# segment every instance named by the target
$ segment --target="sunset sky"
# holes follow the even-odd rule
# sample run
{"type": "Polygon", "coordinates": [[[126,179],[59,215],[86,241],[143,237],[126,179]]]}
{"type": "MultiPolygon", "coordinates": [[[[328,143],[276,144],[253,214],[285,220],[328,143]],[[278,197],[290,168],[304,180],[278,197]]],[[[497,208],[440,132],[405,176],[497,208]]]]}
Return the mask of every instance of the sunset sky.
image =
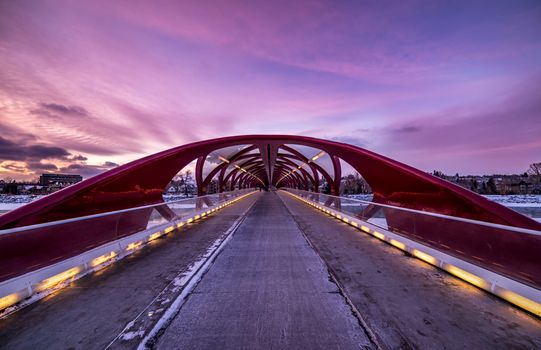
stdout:
{"type": "Polygon", "coordinates": [[[195,141],[222,136],[245,134],[290,134],[312,136],[355,144],[427,171],[437,169],[448,173],[477,174],[524,172],[530,163],[541,161],[541,1],[513,1],[254,1],[5,1],[0,1],[0,178],[32,179],[43,172],[82,173],[86,177],[154,152],[195,141]]]}

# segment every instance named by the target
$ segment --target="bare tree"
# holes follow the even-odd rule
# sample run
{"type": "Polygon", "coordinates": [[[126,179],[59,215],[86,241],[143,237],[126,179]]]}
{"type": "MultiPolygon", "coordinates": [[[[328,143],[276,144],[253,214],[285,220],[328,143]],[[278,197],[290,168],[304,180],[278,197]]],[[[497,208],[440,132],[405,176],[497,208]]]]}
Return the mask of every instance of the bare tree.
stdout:
{"type": "Polygon", "coordinates": [[[527,170],[528,175],[535,176],[540,176],[541,174],[541,162],[539,163],[534,163],[530,165],[528,171],[527,170]]]}
{"type": "Polygon", "coordinates": [[[6,177],[4,180],[5,183],[12,183],[16,181],[11,177],[6,177]]]}
{"type": "Polygon", "coordinates": [[[184,181],[185,196],[188,196],[188,181],[192,182],[191,181],[191,169],[190,171],[189,169],[185,171],[185,183],[184,181]]]}
{"type": "Polygon", "coordinates": [[[185,179],[186,181],[190,181],[192,180],[191,177],[192,171],[189,169],[188,168],[185,172],[185,179]]]}

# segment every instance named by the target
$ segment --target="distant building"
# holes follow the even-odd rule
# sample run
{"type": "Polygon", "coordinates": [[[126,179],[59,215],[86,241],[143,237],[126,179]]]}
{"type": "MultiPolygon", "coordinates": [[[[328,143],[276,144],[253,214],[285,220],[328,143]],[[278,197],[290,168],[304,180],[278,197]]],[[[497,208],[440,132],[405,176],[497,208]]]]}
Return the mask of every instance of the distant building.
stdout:
{"type": "Polygon", "coordinates": [[[74,184],[82,181],[82,175],[56,174],[42,174],[39,180],[39,184],[43,186],[59,185],[62,187],[74,184]]]}
{"type": "Polygon", "coordinates": [[[528,175],[528,173],[507,175],[487,175],[477,176],[473,175],[461,176],[457,174],[454,176],[446,175],[439,171],[434,171],[433,175],[455,183],[462,187],[481,194],[498,195],[531,194],[541,194],[541,175],[528,175]]]}

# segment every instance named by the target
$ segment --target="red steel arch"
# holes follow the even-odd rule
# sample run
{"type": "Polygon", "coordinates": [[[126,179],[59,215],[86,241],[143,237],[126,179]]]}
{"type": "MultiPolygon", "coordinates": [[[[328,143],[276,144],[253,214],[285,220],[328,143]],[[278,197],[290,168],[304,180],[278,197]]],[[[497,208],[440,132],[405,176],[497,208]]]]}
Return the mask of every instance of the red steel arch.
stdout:
{"type": "MultiPolygon", "coordinates": [[[[535,229],[539,229],[539,223],[504,207],[468,190],[414,168],[364,149],[354,146],[337,142],[301,136],[271,135],[246,135],[221,138],[197,142],[163,151],[126,164],[91,178],[5,214],[0,219],[0,229],[28,225],[144,205],[162,202],[162,192],[175,174],[193,160],[205,157],[214,150],[237,145],[254,145],[239,152],[232,161],[258,146],[261,150],[268,145],[274,151],[275,157],[271,163],[276,164],[276,158],[293,157],[278,155],[278,147],[294,152],[300,162],[305,162],[309,159],[287,145],[303,145],[322,150],[331,156],[335,163],[335,169],[339,168],[338,157],[348,163],[366,179],[374,193],[374,201],[381,203],[513,226],[535,229]]],[[[316,168],[329,182],[339,183],[340,175],[331,176],[315,163],[311,163],[309,167],[316,168]]],[[[229,164],[220,164],[211,172],[212,176],[228,168],[229,164]]],[[[266,177],[261,180],[267,185],[275,185],[266,177]]],[[[204,188],[212,178],[208,175],[203,184],[204,188]]],[[[268,173],[268,165],[265,160],[261,161],[268,173]]],[[[277,175],[281,166],[274,169],[277,175]]]]}
{"type": "MultiPolygon", "coordinates": [[[[541,230],[541,224],[468,190],[409,166],[370,151],[348,144],[302,136],[274,135],[245,135],[219,138],[183,145],[136,160],[91,178],[0,216],[0,230],[163,202],[162,193],[174,175],[192,161],[197,159],[196,176],[200,195],[206,193],[209,182],[217,176],[221,191],[230,179],[233,186],[252,186],[260,181],[267,186],[281,185],[309,188],[310,183],[317,191],[320,176],[324,177],[331,187],[331,192],[337,195],[341,177],[340,159],[346,162],[362,175],[373,190],[374,202],[500,224],[537,230],[541,230]],[[213,151],[239,145],[247,145],[225,162],[219,164],[204,178],[202,173],[204,161],[213,151]],[[306,146],[323,151],[330,157],[334,172],[333,176],[293,147],[306,146]],[[290,173],[296,164],[292,160],[307,164],[306,169],[290,173]],[[281,148],[290,154],[279,153],[281,148]],[[230,166],[237,166],[226,174],[230,166]],[[259,153],[248,153],[258,148],[259,153]]],[[[56,233],[46,229],[31,236],[0,235],[0,281],[49,264],[52,258],[67,258],[137,231],[146,226],[148,218],[139,213],[132,217],[125,215],[122,220],[124,224],[115,234],[97,233],[97,227],[73,227],[69,233],[56,233]],[[39,245],[48,247],[47,252],[23,265],[17,257],[21,254],[31,256],[31,248],[39,245]]],[[[480,256],[489,267],[497,270],[504,258],[506,274],[541,287],[541,272],[532,270],[539,264],[534,263],[531,269],[521,267],[521,275],[513,276],[511,261],[513,257],[538,254],[541,243],[539,237],[528,237],[520,247],[493,251],[493,245],[484,241],[483,234],[475,233],[468,237],[469,242],[461,235],[459,240],[456,235],[457,228],[434,217],[417,224],[414,238],[408,230],[409,224],[397,214],[387,221],[390,229],[420,241],[438,241],[445,240],[438,248],[457,255],[480,256]]]]}

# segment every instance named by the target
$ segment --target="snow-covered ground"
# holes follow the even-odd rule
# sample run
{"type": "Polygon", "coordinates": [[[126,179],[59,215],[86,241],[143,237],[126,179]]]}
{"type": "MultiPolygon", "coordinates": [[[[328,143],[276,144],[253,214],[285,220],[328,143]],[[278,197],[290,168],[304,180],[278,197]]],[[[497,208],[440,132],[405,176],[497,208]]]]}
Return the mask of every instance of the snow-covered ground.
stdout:
{"type": "Polygon", "coordinates": [[[166,202],[175,201],[185,199],[192,198],[195,196],[180,194],[166,194],[162,196],[166,202]]]}
{"type": "MultiPolygon", "coordinates": [[[[535,195],[482,195],[486,198],[496,202],[503,205],[511,207],[541,207],[541,195],[535,195]]],[[[368,201],[372,200],[372,194],[358,194],[356,195],[348,195],[345,197],[356,199],[368,201]]]]}
{"type": "Polygon", "coordinates": [[[541,195],[483,195],[487,198],[500,204],[510,207],[541,207],[541,195]]]}
{"type": "Polygon", "coordinates": [[[0,194],[0,204],[4,205],[5,204],[18,204],[19,206],[33,201],[40,198],[45,197],[41,195],[10,195],[0,194]]]}
{"type": "Polygon", "coordinates": [[[4,213],[17,208],[23,205],[31,202],[35,200],[43,197],[44,196],[30,195],[8,195],[0,194],[0,215],[4,213]]]}
{"type": "Polygon", "coordinates": [[[355,194],[353,195],[345,195],[345,197],[359,200],[368,201],[372,201],[372,194],[355,194]]]}

